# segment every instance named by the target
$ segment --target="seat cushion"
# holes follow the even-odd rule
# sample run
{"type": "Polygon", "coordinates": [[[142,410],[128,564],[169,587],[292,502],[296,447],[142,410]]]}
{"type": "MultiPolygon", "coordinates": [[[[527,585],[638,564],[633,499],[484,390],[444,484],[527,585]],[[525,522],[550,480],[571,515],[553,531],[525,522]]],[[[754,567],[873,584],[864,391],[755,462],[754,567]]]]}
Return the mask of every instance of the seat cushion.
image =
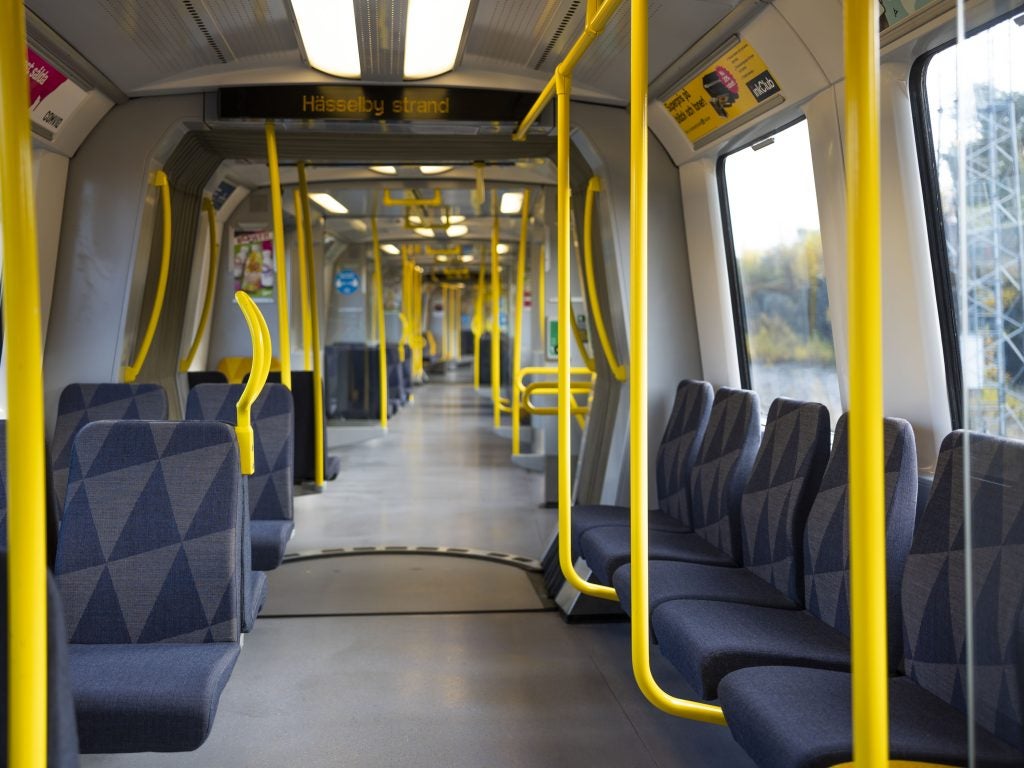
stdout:
{"type": "MultiPolygon", "coordinates": [[[[572,552],[578,557],[580,552],[580,538],[588,530],[595,527],[610,526],[628,527],[630,523],[630,511],[629,507],[610,505],[584,505],[572,508],[572,552]]],[[[689,532],[689,526],[679,520],[660,510],[650,510],[648,514],[648,531],[671,532],[689,532]]]]}
{"type": "Polygon", "coordinates": [[[730,672],[748,667],[771,665],[790,665],[848,671],[849,667],[849,638],[806,612],[724,602],[677,600],[664,603],[652,612],[652,623],[662,652],[705,700],[716,698],[719,681],[730,672]]]}
{"type": "Polygon", "coordinates": [[[257,571],[265,571],[272,570],[278,567],[282,561],[288,541],[294,529],[294,523],[290,520],[259,520],[253,519],[251,523],[250,534],[252,550],[252,568],[257,571]]]}
{"type": "Polygon", "coordinates": [[[221,693],[239,656],[239,645],[235,643],[201,643],[189,644],[156,643],[125,645],[70,645],[69,662],[81,752],[86,753],[105,753],[191,751],[202,745],[210,732],[221,693]]]}
{"type": "Polygon", "coordinates": [[[266,572],[252,570],[246,588],[245,614],[242,618],[242,631],[247,632],[251,631],[267,597],[268,583],[266,572]]]}
{"type": "MultiPolygon", "coordinates": [[[[580,552],[592,570],[596,581],[609,586],[616,569],[630,561],[630,531],[628,527],[603,526],[589,530],[580,538],[580,552]]],[[[723,566],[735,566],[734,561],[727,555],[697,535],[689,533],[653,532],[649,534],[649,559],[683,561],[723,566]]]]}
{"type": "MultiPolygon", "coordinates": [[[[801,607],[762,579],[744,568],[713,566],[685,562],[663,561],[651,561],[649,565],[649,610],[653,611],[659,605],[670,600],[678,599],[723,601],[793,610],[797,610],[801,607]]],[[[612,580],[624,612],[631,613],[631,565],[627,563],[614,572],[612,580]]]]}
{"type": "MultiPolygon", "coordinates": [[[[834,765],[851,760],[851,677],[848,673],[793,667],[761,667],[740,670],[727,675],[719,686],[721,702],[733,736],[762,768],[815,768],[834,765]]],[[[892,759],[955,765],[967,765],[967,717],[903,676],[890,679],[890,754],[892,759]]],[[[977,766],[1019,766],[1024,764],[1024,754],[982,729],[977,727],[977,766]]]]}

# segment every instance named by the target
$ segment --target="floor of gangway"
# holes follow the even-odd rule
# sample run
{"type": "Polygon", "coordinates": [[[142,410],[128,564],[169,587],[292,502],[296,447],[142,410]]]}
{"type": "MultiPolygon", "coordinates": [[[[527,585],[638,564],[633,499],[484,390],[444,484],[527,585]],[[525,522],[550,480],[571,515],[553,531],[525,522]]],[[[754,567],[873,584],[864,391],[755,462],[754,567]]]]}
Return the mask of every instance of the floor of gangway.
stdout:
{"type": "MultiPolygon", "coordinates": [[[[746,766],[751,764],[724,728],[679,720],[655,710],[636,688],[629,665],[629,636],[627,623],[568,624],[535,589],[530,567],[470,555],[508,553],[528,560],[540,557],[555,525],[555,512],[542,508],[543,478],[512,465],[508,440],[494,433],[488,399],[474,391],[462,372],[416,389],[415,401],[390,422],[387,435],[363,426],[367,441],[331,440],[342,459],[341,475],[320,493],[296,498],[296,532],[288,552],[330,556],[287,562],[270,575],[270,596],[224,692],[210,739],[196,753],[83,756],[83,768],[238,766],[364,767],[557,768],[590,767],[746,766]],[[470,550],[450,556],[422,550],[433,547],[470,550]]],[[[670,693],[691,696],[678,674],[654,652],[655,675],[670,693]]]]}

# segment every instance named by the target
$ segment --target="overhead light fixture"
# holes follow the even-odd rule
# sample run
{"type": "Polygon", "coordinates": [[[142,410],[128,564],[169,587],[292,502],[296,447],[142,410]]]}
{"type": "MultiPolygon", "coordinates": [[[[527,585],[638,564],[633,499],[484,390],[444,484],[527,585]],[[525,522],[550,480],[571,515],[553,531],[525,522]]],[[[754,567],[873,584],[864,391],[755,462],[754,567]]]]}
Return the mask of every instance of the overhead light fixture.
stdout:
{"type": "Polygon", "coordinates": [[[446,235],[450,238],[454,238],[461,237],[467,234],[469,230],[467,225],[462,224],[455,224],[447,227],[445,231],[446,235]]]}
{"type": "Polygon", "coordinates": [[[324,210],[330,213],[339,215],[348,213],[347,207],[337,200],[331,195],[327,193],[310,193],[309,198],[324,210]]]}
{"type": "Polygon", "coordinates": [[[365,232],[368,230],[368,226],[364,220],[360,219],[350,219],[349,223],[352,228],[360,232],[365,232]]]}
{"type": "Polygon", "coordinates": [[[506,192],[502,194],[500,204],[500,212],[503,214],[519,214],[521,211],[524,197],[522,192],[506,192]]]}
{"type": "Polygon", "coordinates": [[[466,222],[466,216],[458,214],[453,214],[445,217],[444,220],[447,225],[460,224],[466,222]]]}
{"type": "Polygon", "coordinates": [[[385,165],[375,165],[373,166],[369,166],[369,170],[382,175],[397,175],[397,169],[395,166],[385,165]]]}
{"type": "Polygon", "coordinates": [[[399,255],[401,252],[398,246],[390,243],[386,243],[381,246],[381,250],[391,255],[399,255]]]}
{"type": "Polygon", "coordinates": [[[436,237],[433,228],[422,227],[418,227],[414,229],[415,233],[423,237],[427,238],[431,238],[436,237]]]}
{"type": "Polygon", "coordinates": [[[307,60],[313,68],[338,77],[357,79],[361,77],[361,70],[354,4],[335,0],[291,0],[292,10],[307,60]]]}
{"type": "Polygon", "coordinates": [[[464,263],[468,263],[473,261],[475,257],[473,253],[467,253],[460,256],[460,261],[464,263]]]}
{"type": "Polygon", "coordinates": [[[496,250],[499,255],[503,255],[508,253],[511,247],[506,243],[498,243],[496,250]]]}
{"type": "Polygon", "coordinates": [[[442,253],[435,255],[435,261],[443,263],[448,261],[449,258],[447,254],[442,253]]]}
{"type": "Polygon", "coordinates": [[[424,222],[421,217],[417,215],[409,215],[406,220],[411,224],[416,225],[420,225],[424,222]]]}
{"type": "Polygon", "coordinates": [[[454,69],[457,60],[469,11],[471,0],[409,0],[405,33],[404,78],[409,79],[420,79],[432,77],[454,69]]]}
{"type": "Polygon", "coordinates": [[[453,166],[449,165],[420,165],[419,168],[420,172],[424,175],[435,175],[445,173],[452,170],[453,166]]]}

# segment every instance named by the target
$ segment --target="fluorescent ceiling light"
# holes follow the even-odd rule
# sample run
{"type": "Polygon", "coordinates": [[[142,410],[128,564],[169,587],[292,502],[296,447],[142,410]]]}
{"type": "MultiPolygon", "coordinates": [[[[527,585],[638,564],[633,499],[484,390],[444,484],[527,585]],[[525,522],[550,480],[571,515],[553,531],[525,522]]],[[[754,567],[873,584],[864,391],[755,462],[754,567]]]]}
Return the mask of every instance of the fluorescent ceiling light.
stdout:
{"type": "Polygon", "coordinates": [[[397,175],[397,169],[395,166],[383,165],[368,166],[370,170],[376,173],[386,175],[397,175]]]}
{"type": "Polygon", "coordinates": [[[432,77],[454,69],[463,35],[471,0],[409,0],[405,34],[404,78],[409,79],[419,79],[432,77]]]}
{"type": "Polygon", "coordinates": [[[421,225],[423,222],[421,217],[417,215],[410,215],[406,218],[410,224],[417,225],[421,225]]]}
{"type": "Polygon", "coordinates": [[[523,192],[506,192],[502,194],[500,205],[500,212],[503,214],[520,214],[523,202],[523,192]]]}
{"type": "Polygon", "coordinates": [[[511,247],[506,243],[499,243],[496,248],[498,255],[503,255],[508,253],[511,247]]]}
{"type": "Polygon", "coordinates": [[[475,257],[473,253],[467,253],[460,256],[460,261],[464,263],[468,263],[473,261],[475,257]]]}
{"type": "Polygon", "coordinates": [[[310,193],[309,198],[319,206],[328,212],[334,214],[347,214],[349,209],[328,193],[310,193]]]}
{"type": "Polygon", "coordinates": [[[357,79],[361,77],[354,3],[335,0],[291,0],[291,6],[309,64],[316,69],[343,78],[357,79]]]}
{"type": "Polygon", "coordinates": [[[390,243],[386,243],[381,246],[381,250],[388,254],[395,255],[399,255],[401,251],[398,246],[390,243]]]}
{"type": "Polygon", "coordinates": [[[447,262],[449,258],[447,254],[438,254],[434,257],[437,262],[447,262]]]}
{"type": "Polygon", "coordinates": [[[368,226],[364,220],[360,219],[349,219],[349,223],[352,228],[360,232],[365,232],[368,230],[368,226]]]}
{"type": "Polygon", "coordinates": [[[468,232],[468,226],[461,224],[455,224],[450,226],[445,230],[446,234],[449,238],[455,238],[465,236],[468,232]]]}
{"type": "Polygon", "coordinates": [[[433,228],[420,227],[414,229],[415,233],[423,237],[430,238],[436,237],[433,228]]]}
{"type": "Polygon", "coordinates": [[[460,224],[466,222],[466,216],[458,214],[449,215],[445,218],[445,222],[447,225],[460,224]]]}
{"type": "Polygon", "coordinates": [[[449,165],[420,165],[419,168],[420,172],[425,175],[435,175],[444,173],[452,170],[453,166],[449,165]]]}

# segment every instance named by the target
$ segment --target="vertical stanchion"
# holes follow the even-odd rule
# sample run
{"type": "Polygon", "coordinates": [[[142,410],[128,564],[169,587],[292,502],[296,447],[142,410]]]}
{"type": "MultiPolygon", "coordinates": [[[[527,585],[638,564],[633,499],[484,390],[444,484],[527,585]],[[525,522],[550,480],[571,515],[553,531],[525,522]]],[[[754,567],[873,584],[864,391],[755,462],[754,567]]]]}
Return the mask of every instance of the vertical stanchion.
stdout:
{"type": "Polygon", "coordinates": [[[473,327],[474,345],[474,389],[479,390],[481,377],[480,340],[483,330],[485,276],[486,268],[481,263],[478,275],[478,284],[476,296],[473,327]]]}
{"type": "Polygon", "coordinates": [[[386,355],[387,349],[384,305],[383,296],[383,280],[381,264],[379,235],[376,214],[371,217],[371,223],[373,258],[375,270],[375,277],[374,281],[376,304],[375,314],[379,347],[378,365],[380,400],[380,413],[379,418],[381,426],[386,430],[388,425],[388,388],[386,355]]]}
{"type": "Polygon", "coordinates": [[[294,202],[296,221],[296,261],[298,265],[302,329],[303,363],[305,370],[310,370],[312,364],[311,357],[311,323],[309,303],[309,293],[308,270],[305,256],[306,248],[306,236],[304,222],[304,209],[301,190],[297,187],[294,191],[294,202]]]}
{"type": "Polygon", "coordinates": [[[520,413],[521,405],[517,385],[521,364],[524,289],[530,203],[530,189],[525,189],[523,195],[523,200],[521,212],[521,221],[516,283],[515,318],[512,359],[512,377],[510,385],[510,396],[512,412],[512,455],[520,455],[520,413]]]}
{"type": "Polygon", "coordinates": [[[491,205],[493,217],[491,240],[491,347],[490,352],[491,368],[490,372],[493,406],[493,425],[495,429],[499,428],[501,423],[501,382],[500,359],[500,276],[498,259],[499,229],[499,212],[496,189],[491,191],[491,205]]]}
{"type": "Polygon", "coordinates": [[[282,198],[275,128],[273,122],[267,121],[265,125],[265,135],[267,148],[273,225],[273,245],[275,256],[278,314],[278,327],[281,382],[291,390],[291,371],[288,300],[282,198]]]}
{"type": "Polygon", "coordinates": [[[546,294],[545,290],[546,276],[546,253],[545,244],[541,243],[538,252],[538,268],[537,297],[536,302],[539,327],[539,337],[542,347],[546,347],[547,342],[546,335],[546,294]]]}
{"type": "Polygon", "coordinates": [[[308,277],[308,312],[310,323],[312,354],[314,425],[314,480],[317,487],[322,487],[324,483],[325,453],[324,440],[325,436],[323,390],[322,353],[320,331],[319,296],[313,252],[312,218],[310,208],[305,163],[299,163],[298,170],[301,197],[302,221],[304,233],[303,241],[302,260],[305,264],[308,277]]]}

